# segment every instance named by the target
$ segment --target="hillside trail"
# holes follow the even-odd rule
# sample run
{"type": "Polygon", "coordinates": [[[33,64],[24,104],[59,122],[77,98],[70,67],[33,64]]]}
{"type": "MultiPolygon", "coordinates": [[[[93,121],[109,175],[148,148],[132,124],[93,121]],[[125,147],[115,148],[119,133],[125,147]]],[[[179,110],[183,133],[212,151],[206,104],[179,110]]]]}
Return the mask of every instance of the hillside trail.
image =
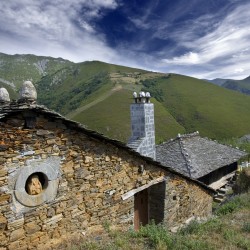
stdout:
{"type": "Polygon", "coordinates": [[[71,118],[86,110],[100,102],[106,99],[111,96],[114,92],[120,91],[122,89],[122,85],[118,85],[116,86],[109,91],[100,96],[99,98],[89,103],[88,104],[78,108],[75,110],[67,114],[66,117],[69,119],[73,119],[71,118]]]}

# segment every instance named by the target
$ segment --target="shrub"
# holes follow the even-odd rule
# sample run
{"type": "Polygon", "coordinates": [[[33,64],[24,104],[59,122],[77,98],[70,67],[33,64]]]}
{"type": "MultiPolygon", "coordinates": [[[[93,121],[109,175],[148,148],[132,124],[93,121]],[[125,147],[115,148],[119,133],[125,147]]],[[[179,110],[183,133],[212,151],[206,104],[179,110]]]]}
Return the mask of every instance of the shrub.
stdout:
{"type": "Polygon", "coordinates": [[[143,227],[138,231],[136,236],[143,237],[147,237],[149,241],[150,245],[151,245],[154,247],[165,245],[165,246],[170,245],[171,245],[172,241],[172,239],[169,233],[165,227],[160,224],[156,225],[154,222],[151,224],[149,224],[143,227]]]}
{"type": "Polygon", "coordinates": [[[250,167],[247,167],[242,170],[237,178],[236,182],[233,188],[233,189],[236,194],[245,193],[249,191],[250,191],[250,167]]]}
{"type": "Polygon", "coordinates": [[[237,210],[243,207],[250,207],[250,195],[246,194],[243,195],[239,196],[237,196],[233,197],[232,200],[229,201],[225,204],[224,204],[218,208],[217,207],[216,214],[219,215],[225,215],[231,213],[232,213],[237,210]]]}
{"type": "Polygon", "coordinates": [[[191,239],[190,237],[186,236],[182,236],[176,235],[175,239],[172,245],[169,249],[178,250],[208,250],[212,249],[215,250],[215,248],[211,246],[211,244],[201,239],[191,239]]]}
{"type": "Polygon", "coordinates": [[[250,233],[250,222],[246,222],[243,224],[242,231],[250,233]]]}
{"type": "Polygon", "coordinates": [[[218,208],[216,212],[217,215],[225,215],[233,212],[240,206],[236,203],[234,202],[230,202],[228,203],[227,203],[224,205],[218,208]]]}
{"type": "Polygon", "coordinates": [[[197,221],[193,221],[185,227],[180,230],[180,234],[183,235],[198,233],[200,230],[200,225],[197,221]]]}

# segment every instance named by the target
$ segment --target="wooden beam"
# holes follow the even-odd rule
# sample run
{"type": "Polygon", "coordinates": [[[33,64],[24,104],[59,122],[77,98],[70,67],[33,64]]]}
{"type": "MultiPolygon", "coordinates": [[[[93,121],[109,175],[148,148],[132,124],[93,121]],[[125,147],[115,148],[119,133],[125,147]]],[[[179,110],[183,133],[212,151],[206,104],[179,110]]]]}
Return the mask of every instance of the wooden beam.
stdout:
{"type": "Polygon", "coordinates": [[[210,184],[209,187],[214,189],[215,190],[216,190],[223,186],[227,184],[229,178],[233,177],[234,176],[236,171],[234,171],[222,177],[221,179],[210,184]]]}
{"type": "Polygon", "coordinates": [[[121,196],[123,201],[124,200],[125,200],[129,198],[135,194],[145,189],[146,189],[151,186],[162,182],[166,180],[166,177],[164,176],[162,176],[142,186],[135,189],[133,189],[126,193],[121,196]]]}

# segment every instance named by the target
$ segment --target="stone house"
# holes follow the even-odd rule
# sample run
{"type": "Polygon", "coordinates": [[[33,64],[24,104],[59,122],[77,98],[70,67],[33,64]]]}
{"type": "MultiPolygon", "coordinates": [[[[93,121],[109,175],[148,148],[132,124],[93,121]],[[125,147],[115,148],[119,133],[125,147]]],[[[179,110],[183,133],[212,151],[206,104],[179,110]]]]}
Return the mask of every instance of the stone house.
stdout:
{"type": "Polygon", "coordinates": [[[19,101],[10,101],[8,95],[4,90],[0,88],[0,249],[43,249],[50,248],[54,244],[76,237],[81,238],[86,233],[97,230],[107,222],[117,227],[138,229],[141,224],[145,225],[152,220],[163,223],[171,229],[186,223],[195,218],[205,218],[211,215],[213,190],[201,183],[156,162],[151,158],[142,156],[119,141],[112,140],[94,131],[89,130],[80,124],[67,119],[43,106],[36,104],[36,94],[30,82],[26,84],[26,89],[31,90],[31,95],[23,87],[19,101]]]}

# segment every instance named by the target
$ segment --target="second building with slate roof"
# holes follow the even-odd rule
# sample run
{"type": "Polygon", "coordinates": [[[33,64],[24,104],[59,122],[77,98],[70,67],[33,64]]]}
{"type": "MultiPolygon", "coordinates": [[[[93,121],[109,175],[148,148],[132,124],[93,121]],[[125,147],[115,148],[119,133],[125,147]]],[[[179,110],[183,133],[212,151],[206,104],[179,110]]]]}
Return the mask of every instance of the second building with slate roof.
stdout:
{"type": "Polygon", "coordinates": [[[198,132],[196,132],[191,134],[179,135],[176,138],[161,144],[156,147],[156,160],[165,166],[169,166],[186,176],[196,179],[215,189],[217,189],[226,184],[227,180],[232,177],[237,169],[237,161],[247,155],[245,152],[225,145],[220,144],[217,142],[200,136],[198,132]]]}

